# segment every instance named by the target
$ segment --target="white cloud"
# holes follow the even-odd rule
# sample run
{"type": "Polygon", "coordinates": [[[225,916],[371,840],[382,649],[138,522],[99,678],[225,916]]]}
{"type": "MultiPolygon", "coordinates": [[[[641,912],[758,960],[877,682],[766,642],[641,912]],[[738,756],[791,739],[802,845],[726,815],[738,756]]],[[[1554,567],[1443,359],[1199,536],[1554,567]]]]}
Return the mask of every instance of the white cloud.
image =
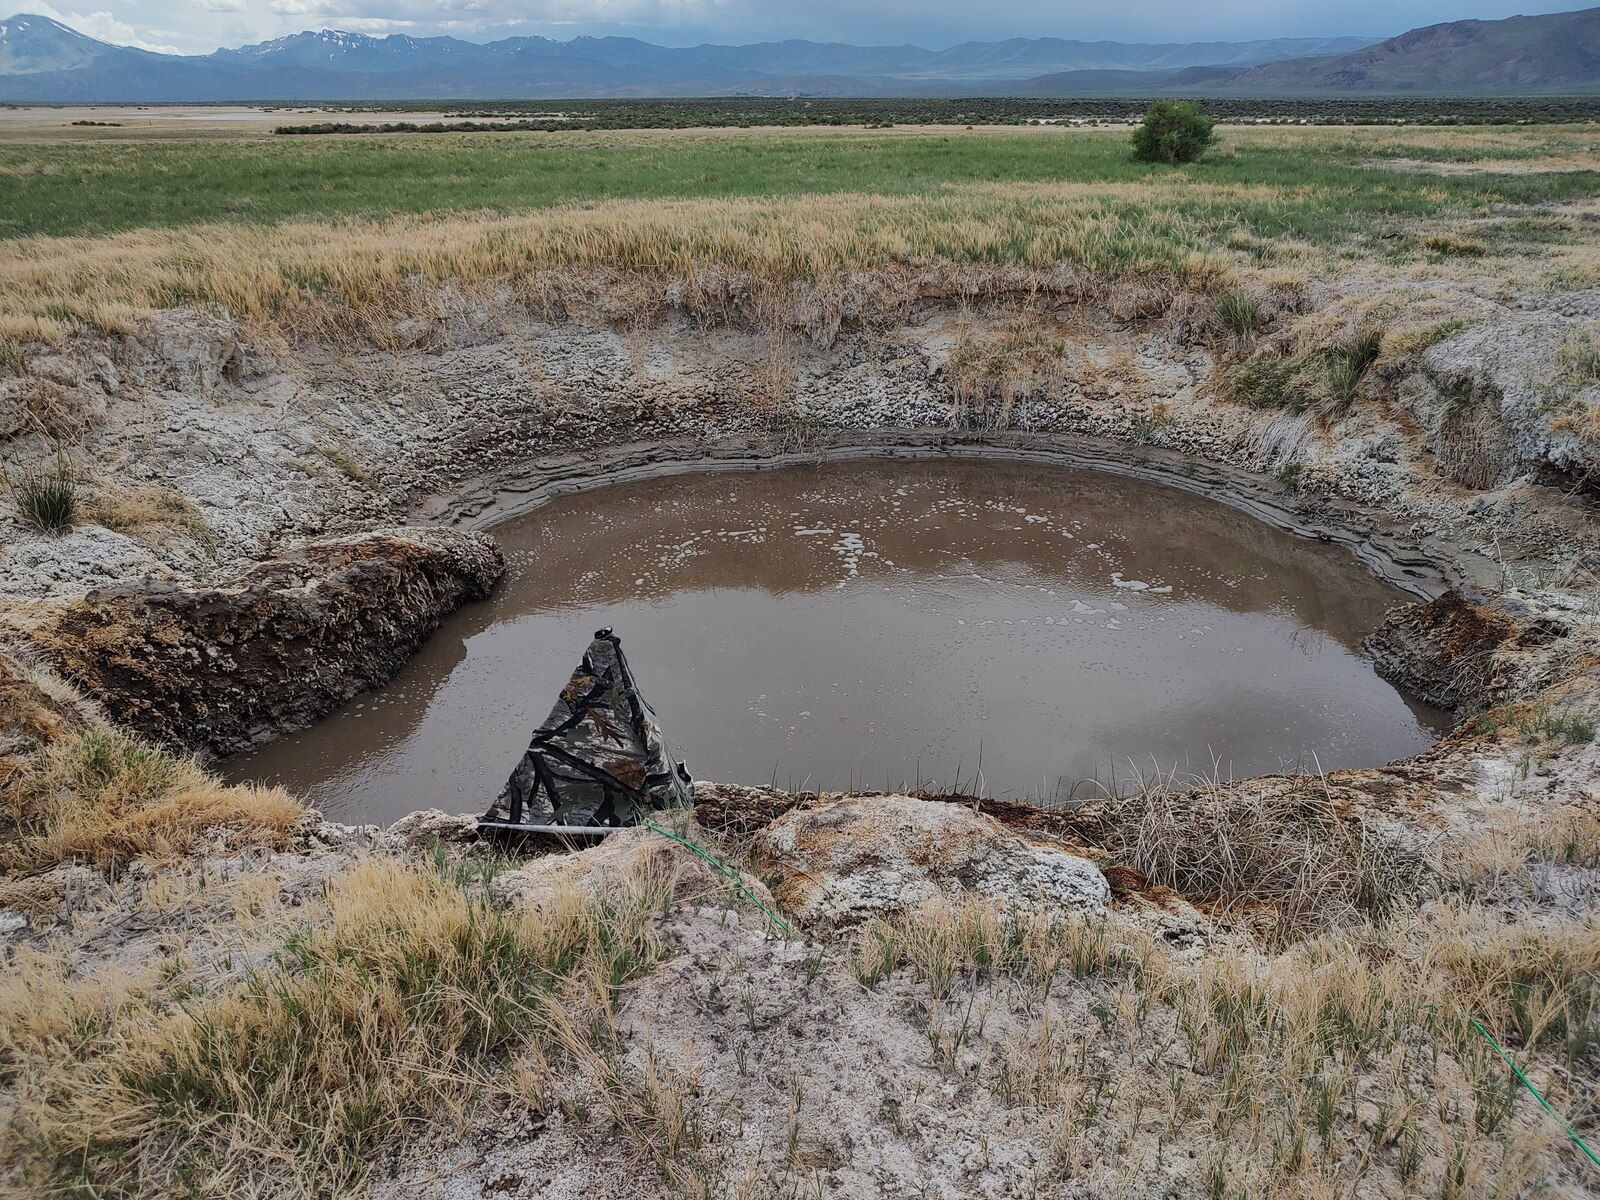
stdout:
{"type": "Polygon", "coordinates": [[[248,11],[246,0],[191,0],[194,6],[203,11],[218,13],[242,13],[248,11]]]}
{"type": "Polygon", "coordinates": [[[118,19],[109,11],[98,11],[89,13],[63,12],[46,3],[35,2],[29,5],[29,10],[58,21],[88,36],[108,43],[163,53],[180,53],[174,46],[146,41],[132,25],[118,19]]]}
{"type": "Polygon", "coordinates": [[[393,18],[341,16],[339,20],[340,27],[349,31],[384,31],[394,29],[416,28],[418,22],[414,20],[393,18]]]}
{"type": "MultiPolygon", "coordinates": [[[[690,27],[714,27],[720,18],[735,17],[739,24],[759,23],[771,18],[762,0],[490,0],[267,0],[260,6],[279,18],[316,18],[350,29],[424,28],[465,32],[544,25],[554,26],[598,24],[660,29],[690,27]]],[[[238,0],[194,0],[199,4],[234,3],[238,0]]]]}

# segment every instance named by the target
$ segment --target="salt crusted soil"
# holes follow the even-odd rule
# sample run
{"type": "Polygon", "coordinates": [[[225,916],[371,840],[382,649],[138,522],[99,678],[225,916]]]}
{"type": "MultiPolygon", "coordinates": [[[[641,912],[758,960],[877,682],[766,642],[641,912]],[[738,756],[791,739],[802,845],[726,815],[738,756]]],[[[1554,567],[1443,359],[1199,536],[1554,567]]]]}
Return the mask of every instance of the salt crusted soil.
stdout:
{"type": "MultiPolygon", "coordinates": [[[[1290,1031],[1299,1013],[1351,1002],[1340,988],[1400,987],[1419,948],[1443,956],[1494,946],[1508,917],[1551,931],[1585,927],[1600,885],[1592,869],[1568,867],[1560,879],[1509,857],[1495,879],[1474,884],[1468,906],[1438,901],[1409,932],[1356,933],[1348,961],[1336,947],[1274,953],[1175,897],[1151,891],[1040,907],[1024,856],[993,863],[980,895],[943,869],[948,861],[937,841],[887,847],[862,814],[878,803],[947,838],[1026,839],[1035,855],[1063,855],[1071,824],[1007,826],[962,804],[897,797],[805,798],[705,785],[699,823],[677,829],[746,872],[741,893],[698,857],[648,831],[627,831],[588,851],[528,857],[484,877],[495,905],[557,904],[564,886],[604,893],[640,871],[672,878],[674,898],[655,923],[661,959],[626,989],[593,1046],[571,1055],[534,1047],[472,1083],[458,1117],[415,1126],[372,1162],[371,1195],[383,1198],[718,1196],[1196,1196],[1271,1181],[1278,1195],[1311,1195],[1326,1178],[1359,1179],[1361,1196],[1411,1196],[1460,1170],[1475,1196],[1588,1196],[1583,1167],[1532,1104],[1520,1104],[1474,1133],[1470,1062],[1419,1044],[1299,1076],[1290,1031]],[[1224,994],[1242,972],[1290,989],[1258,1046],[1226,1048],[1224,994]],[[784,909],[785,878],[804,863],[809,894],[866,895],[892,870],[904,888],[875,910],[784,909]],[[1292,1166],[1258,1143],[1317,1128],[1311,1108],[1321,1080],[1331,1089],[1330,1127],[1310,1137],[1306,1163],[1292,1166]],[[1029,905],[1043,935],[1028,949],[1008,952],[1004,921],[1029,905]],[[1428,1138],[1456,1139],[1458,1169],[1430,1143],[1411,1167],[1401,1146],[1413,1125],[1428,1138]],[[1237,1057],[1248,1065],[1231,1145],[1222,1130],[1237,1057]],[[826,845],[779,832],[798,818],[836,834],[826,845]],[[744,837],[716,832],[716,825],[755,827],[744,837]],[[895,921],[899,895],[920,902],[895,921]]],[[[180,863],[137,865],[110,878],[85,866],[66,866],[7,887],[0,936],[24,972],[47,950],[75,974],[155,974],[169,987],[220,989],[249,972],[273,970],[273,948],[318,914],[321,888],[360,863],[397,856],[448,861],[487,853],[462,843],[471,821],[421,813],[385,832],[307,823],[285,849],[196,855],[180,863]]],[[[1539,1076],[1564,1107],[1580,1112],[1594,1064],[1553,1067],[1544,1058],[1539,1076]]]]}
{"type": "MultiPolygon", "coordinates": [[[[913,1195],[940,1197],[1047,1194],[1057,1169],[1049,1124],[1020,1113],[969,1077],[972,1065],[1029,1029],[1040,1008],[1000,985],[973,990],[972,1039],[946,1067],[927,1022],[947,1019],[919,982],[906,977],[872,990],[861,987],[846,956],[830,946],[773,940],[723,911],[704,909],[674,916],[665,927],[674,957],[631,994],[618,1026],[631,1045],[651,1047],[657,1069],[681,1080],[702,1113],[706,1177],[731,1175],[733,1186],[849,1197],[913,1195]]],[[[496,1194],[558,1198],[664,1196],[674,1194],[631,1148],[559,1111],[534,1121],[514,1110],[487,1116],[465,1136],[408,1157],[375,1193],[379,1197],[426,1196],[466,1200],[496,1194]]],[[[1048,1008],[1053,1019],[1086,1028],[1095,996],[1087,989],[1070,989],[1048,1008]]],[[[1082,1184],[1058,1195],[1094,1195],[1103,1173],[1092,1170],[1082,1184]]]]}

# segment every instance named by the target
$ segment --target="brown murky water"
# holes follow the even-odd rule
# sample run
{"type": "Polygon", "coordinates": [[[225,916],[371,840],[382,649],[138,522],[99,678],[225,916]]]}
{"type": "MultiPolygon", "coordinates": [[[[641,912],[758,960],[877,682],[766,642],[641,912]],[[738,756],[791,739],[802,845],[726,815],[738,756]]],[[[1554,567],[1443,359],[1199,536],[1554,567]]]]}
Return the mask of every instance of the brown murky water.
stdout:
{"type": "Polygon", "coordinates": [[[1443,716],[1400,695],[1363,659],[1358,642],[1403,595],[1378,582],[1344,551],[1274,530],[1233,509],[1172,489],[1095,473],[984,462],[868,461],[752,472],[691,475],[606,487],[566,497],[495,528],[511,567],[494,598],[456,614],[387,687],[361,697],[317,726],[227,763],[231,777],[282,781],[337,820],[387,822],[421,807],[479,811],[499,789],[596,627],[614,626],[670,739],[700,779],[825,789],[942,786],[1046,800],[1154,767],[1243,775],[1296,766],[1371,766],[1416,752],[1431,742],[1443,716]]]}

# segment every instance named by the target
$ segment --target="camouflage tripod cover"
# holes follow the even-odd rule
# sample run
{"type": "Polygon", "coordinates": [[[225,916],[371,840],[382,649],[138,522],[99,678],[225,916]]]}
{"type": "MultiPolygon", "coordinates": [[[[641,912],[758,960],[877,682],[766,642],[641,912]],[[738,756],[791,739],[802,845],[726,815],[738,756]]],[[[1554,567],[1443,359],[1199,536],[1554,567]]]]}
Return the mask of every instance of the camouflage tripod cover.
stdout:
{"type": "Polygon", "coordinates": [[[546,721],[536,730],[528,748],[495,803],[480,820],[480,828],[507,830],[565,827],[617,827],[638,824],[656,810],[693,804],[692,785],[687,771],[670,756],[655,715],[639,694],[619,641],[609,628],[598,631],[546,721]]]}

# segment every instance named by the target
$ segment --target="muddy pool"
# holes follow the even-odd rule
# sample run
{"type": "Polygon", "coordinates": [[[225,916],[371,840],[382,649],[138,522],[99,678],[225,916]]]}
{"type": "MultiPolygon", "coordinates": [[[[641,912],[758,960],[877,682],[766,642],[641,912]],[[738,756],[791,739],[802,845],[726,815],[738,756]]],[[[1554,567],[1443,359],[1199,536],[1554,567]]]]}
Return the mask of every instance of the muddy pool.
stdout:
{"type": "Polygon", "coordinates": [[[808,789],[954,788],[1048,803],[1158,769],[1229,775],[1376,765],[1421,751],[1447,722],[1378,677],[1359,645],[1387,608],[1409,598],[1372,577],[1346,550],[1285,534],[1225,505],[1170,488],[1094,472],[983,461],[867,461],[683,476],[604,486],[562,497],[493,528],[511,566],[496,595],[453,616],[388,686],[362,696],[314,727],[224,764],[230,778],[283,782],[335,820],[386,823],[419,808],[480,811],[500,788],[596,628],[614,626],[668,737],[697,778],[808,789]]]}

